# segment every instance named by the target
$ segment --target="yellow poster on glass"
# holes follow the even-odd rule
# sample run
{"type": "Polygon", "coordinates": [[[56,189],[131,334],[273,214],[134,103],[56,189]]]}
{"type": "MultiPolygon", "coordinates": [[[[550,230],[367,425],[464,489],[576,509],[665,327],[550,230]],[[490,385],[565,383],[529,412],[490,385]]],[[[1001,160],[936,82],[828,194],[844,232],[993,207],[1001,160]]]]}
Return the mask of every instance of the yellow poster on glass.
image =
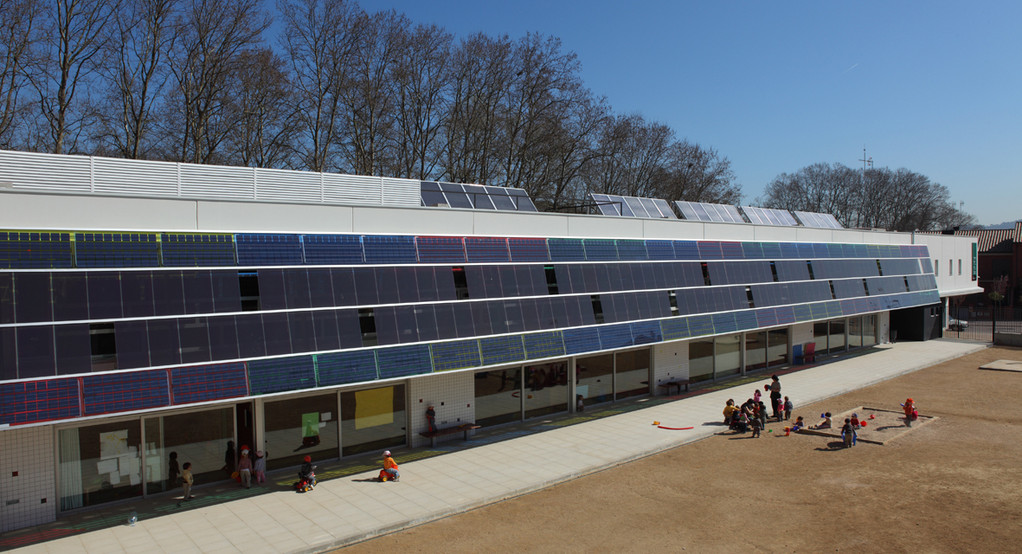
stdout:
{"type": "Polygon", "coordinates": [[[379,388],[355,392],[355,429],[361,429],[393,423],[393,387],[379,388]]]}

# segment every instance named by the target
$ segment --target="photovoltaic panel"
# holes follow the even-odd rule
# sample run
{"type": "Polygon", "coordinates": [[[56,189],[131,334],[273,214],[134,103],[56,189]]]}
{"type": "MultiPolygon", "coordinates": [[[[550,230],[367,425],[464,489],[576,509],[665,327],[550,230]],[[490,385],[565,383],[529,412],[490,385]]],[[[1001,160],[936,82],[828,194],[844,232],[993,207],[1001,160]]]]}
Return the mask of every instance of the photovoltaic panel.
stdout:
{"type": "Polygon", "coordinates": [[[668,219],[679,219],[675,213],[672,209],[670,205],[666,200],[662,199],[648,199],[658,208],[660,213],[661,217],[668,219]]]}
{"type": "Polygon", "coordinates": [[[436,372],[475,367],[481,365],[481,357],[478,339],[438,343],[431,345],[433,367],[436,372]]]}
{"type": "Polygon", "coordinates": [[[236,238],[238,262],[241,265],[299,265],[303,263],[303,253],[300,235],[280,234],[237,234],[236,238]]]}
{"type": "Polygon", "coordinates": [[[84,268],[111,267],[157,267],[160,263],[160,244],[156,233],[75,233],[75,252],[76,266],[84,268]]]}
{"type": "Polygon", "coordinates": [[[586,261],[582,239],[556,238],[551,238],[547,241],[552,261],[586,261]]]}
{"type": "Polygon", "coordinates": [[[619,259],[616,243],[613,239],[583,239],[585,254],[585,259],[589,261],[615,261],[619,259]]]}
{"type": "Polygon", "coordinates": [[[727,241],[725,242],[721,242],[721,246],[722,254],[724,259],[744,259],[745,255],[742,243],[727,241]]]}
{"type": "Polygon", "coordinates": [[[602,194],[591,193],[590,196],[596,205],[597,210],[599,211],[601,215],[618,216],[622,215],[621,206],[623,202],[619,200],[613,201],[608,195],[602,194]]]}
{"type": "MultiPolygon", "coordinates": [[[[647,242],[640,240],[617,239],[615,242],[619,260],[633,260],[637,261],[650,259],[647,249],[647,242]]],[[[667,248],[671,249],[669,257],[659,259],[673,259],[673,250],[670,245],[670,241],[648,241],[651,243],[656,242],[661,243],[661,249],[665,243],[667,248]]],[[[588,252],[588,242],[587,244],[587,254],[588,252]]]]}
{"type": "Polygon", "coordinates": [[[748,310],[742,311],[734,313],[735,322],[737,330],[748,330],[757,328],[758,324],[758,319],[755,311],[748,310]]]}
{"type": "Polygon", "coordinates": [[[515,203],[519,212],[520,211],[537,212],[538,210],[525,190],[516,188],[505,188],[509,196],[515,203]]]}
{"type": "Polygon", "coordinates": [[[712,317],[709,315],[704,315],[702,316],[693,316],[688,318],[690,336],[701,336],[714,334],[714,330],[712,317]]]}
{"type": "Polygon", "coordinates": [[[574,354],[601,350],[600,338],[598,329],[594,327],[584,327],[564,330],[562,332],[564,340],[566,354],[574,354]]]}
{"type": "Polygon", "coordinates": [[[713,327],[715,333],[732,333],[737,331],[737,326],[734,313],[730,312],[723,313],[716,313],[712,315],[713,327]]]}
{"type": "Polygon", "coordinates": [[[687,338],[691,336],[688,323],[688,318],[680,317],[668,319],[660,321],[663,340],[674,340],[687,338]]]}
{"type": "Polygon", "coordinates": [[[547,247],[547,243],[546,239],[534,238],[509,238],[508,243],[510,252],[511,260],[515,262],[544,262],[550,260],[550,255],[547,247]]]}
{"type": "Polygon", "coordinates": [[[607,215],[642,218],[663,219],[678,219],[670,208],[669,204],[665,200],[639,197],[604,194],[590,193],[590,197],[601,215],[607,215]]]}
{"type": "Polygon", "coordinates": [[[784,210],[777,209],[742,206],[741,209],[752,223],[761,225],[784,226],[798,226],[798,223],[790,213],[784,210]]]}
{"type": "Polygon", "coordinates": [[[626,324],[608,325],[598,327],[601,349],[609,349],[623,347],[632,345],[632,339],[630,325],[626,324]]]}
{"type": "Polygon", "coordinates": [[[18,231],[0,231],[0,268],[20,269],[41,268],[67,268],[72,267],[72,246],[70,233],[18,231]]]}
{"type": "Polygon", "coordinates": [[[420,181],[421,204],[428,207],[447,206],[447,201],[442,192],[439,184],[435,182],[425,181],[420,181]]]}
{"type": "Polygon", "coordinates": [[[699,258],[703,260],[715,260],[723,258],[723,253],[720,242],[714,241],[699,241],[698,246],[699,258]]]}
{"type": "Polygon", "coordinates": [[[309,265],[342,265],[363,264],[363,256],[361,235],[303,235],[302,240],[304,251],[305,263],[309,265]]]}
{"type": "Polygon", "coordinates": [[[236,264],[234,238],[231,234],[204,234],[162,233],[160,239],[161,243],[162,263],[164,267],[228,266],[236,264]]]}
{"type": "Polygon", "coordinates": [[[464,241],[463,237],[451,237],[419,236],[415,238],[419,263],[464,263],[466,259],[464,241]]]}
{"type": "Polygon", "coordinates": [[[663,340],[662,332],[658,321],[644,321],[629,324],[632,344],[636,345],[660,342],[663,340]]]}
{"type": "Polygon", "coordinates": [[[689,220],[709,222],[740,223],[746,223],[738,211],[736,207],[730,205],[681,201],[675,201],[674,204],[685,219],[689,220]]]}
{"type": "Polygon", "coordinates": [[[504,262],[509,261],[509,253],[507,239],[503,238],[479,237],[465,237],[465,246],[467,257],[469,262],[504,262]]]}
{"type": "Polygon", "coordinates": [[[394,263],[416,263],[417,259],[414,236],[374,235],[364,235],[363,244],[366,263],[371,264],[394,263]]]}
{"type": "Polygon", "coordinates": [[[806,227],[819,228],[842,229],[843,227],[836,219],[833,215],[824,213],[807,212],[799,211],[794,211],[793,213],[800,222],[806,227]]]}
{"type": "Polygon", "coordinates": [[[492,365],[520,361],[525,359],[523,340],[521,335],[512,335],[508,336],[494,337],[480,339],[480,348],[484,365],[492,365]]]}
{"type": "Polygon", "coordinates": [[[200,402],[242,397],[247,395],[247,382],[244,363],[234,363],[174,368],[170,370],[170,382],[173,404],[177,405],[200,402]]]}
{"type": "MultiPolygon", "coordinates": [[[[675,254],[673,244],[673,242],[668,240],[649,240],[645,242],[645,247],[648,255],[648,259],[653,260],[671,260],[675,259],[675,254]]],[[[619,252],[620,250],[620,243],[619,245],[619,252]]]]}
{"type": "Polygon", "coordinates": [[[674,248],[676,259],[681,260],[700,260],[700,253],[697,241],[674,241],[674,248]]]}
{"type": "Polygon", "coordinates": [[[316,387],[316,375],[312,355],[295,357],[254,360],[247,363],[250,394],[257,395],[294,390],[312,388],[316,387]]]}
{"type": "Polygon", "coordinates": [[[150,409],[169,405],[169,390],[167,372],[162,370],[153,371],[125,372],[100,375],[93,375],[82,377],[82,394],[83,416],[88,416],[127,411],[150,409]]]}
{"type": "Polygon", "coordinates": [[[463,187],[470,200],[471,200],[475,209],[495,210],[492,200],[491,202],[487,188],[479,185],[464,184],[463,187]]]}
{"type": "Polygon", "coordinates": [[[16,425],[79,417],[80,411],[79,380],[66,378],[35,381],[22,381],[0,384],[0,424],[16,425]]]}
{"type": "Polygon", "coordinates": [[[535,206],[524,189],[466,184],[442,183],[421,180],[420,184],[421,206],[436,207],[468,208],[504,211],[524,211],[537,212],[535,206]]]}
{"type": "Polygon", "coordinates": [[[777,318],[776,309],[772,308],[766,308],[764,309],[759,309],[754,311],[758,327],[771,327],[778,324],[777,318]]]}
{"type": "Polygon", "coordinates": [[[378,376],[375,352],[371,350],[359,350],[357,351],[318,354],[314,356],[318,383],[320,387],[376,380],[378,376]]]}
{"type": "Polygon", "coordinates": [[[524,344],[526,359],[532,360],[535,359],[562,356],[566,353],[561,332],[555,331],[553,332],[534,333],[523,335],[524,344]]]}
{"type": "Polygon", "coordinates": [[[492,203],[497,211],[517,211],[517,206],[514,201],[503,187],[498,187],[486,186],[485,189],[489,195],[492,203]]]}
{"type": "Polygon", "coordinates": [[[382,348],[377,350],[377,357],[381,379],[394,378],[431,373],[432,369],[429,345],[412,345],[389,348],[382,348]]]}

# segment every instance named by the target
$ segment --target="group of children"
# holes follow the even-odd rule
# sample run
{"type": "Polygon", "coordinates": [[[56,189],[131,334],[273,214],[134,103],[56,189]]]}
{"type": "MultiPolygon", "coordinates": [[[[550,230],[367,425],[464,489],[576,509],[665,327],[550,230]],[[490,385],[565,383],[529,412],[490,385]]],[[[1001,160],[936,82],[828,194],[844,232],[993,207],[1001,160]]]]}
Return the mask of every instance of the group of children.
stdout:
{"type": "MultiPolygon", "coordinates": [[[[766,404],[760,400],[760,393],[757,389],[752,397],[740,406],[736,405],[733,399],[728,399],[724,411],[724,423],[732,430],[742,433],[748,432],[751,428],[753,438],[759,438],[766,424],[768,416],[766,404]]],[[[790,418],[794,403],[785,395],[783,403],[779,403],[773,416],[778,421],[786,420],[790,418]]]]}

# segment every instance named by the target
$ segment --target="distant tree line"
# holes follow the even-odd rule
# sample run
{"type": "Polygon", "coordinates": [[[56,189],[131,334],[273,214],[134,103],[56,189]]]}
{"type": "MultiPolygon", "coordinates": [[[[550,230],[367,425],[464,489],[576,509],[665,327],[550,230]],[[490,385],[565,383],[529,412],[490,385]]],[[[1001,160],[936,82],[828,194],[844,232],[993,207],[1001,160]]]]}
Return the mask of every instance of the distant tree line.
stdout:
{"type": "Polygon", "coordinates": [[[278,0],[273,14],[256,0],[0,0],[0,148],[44,152],[376,175],[522,187],[546,209],[566,209],[594,192],[728,203],[739,203],[742,192],[726,156],[678,137],[673,129],[637,115],[619,115],[583,84],[579,62],[556,38],[533,34],[516,39],[478,34],[459,40],[440,26],[415,24],[397,11],[370,13],[351,0],[278,0]]]}
{"type": "Polygon", "coordinates": [[[903,168],[895,170],[887,168],[856,170],[838,163],[831,164],[819,163],[805,167],[793,174],[784,173],[775,178],[766,188],[759,202],[767,207],[833,214],[845,227],[860,228],[878,228],[896,231],[935,230],[972,227],[975,223],[974,217],[955,206],[947,188],[918,173],[903,168]]]}

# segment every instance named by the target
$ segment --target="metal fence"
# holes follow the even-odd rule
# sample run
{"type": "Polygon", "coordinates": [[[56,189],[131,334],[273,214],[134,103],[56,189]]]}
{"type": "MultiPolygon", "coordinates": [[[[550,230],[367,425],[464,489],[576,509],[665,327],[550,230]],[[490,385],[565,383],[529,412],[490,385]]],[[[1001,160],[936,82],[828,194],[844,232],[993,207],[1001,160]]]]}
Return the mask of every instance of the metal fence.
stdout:
{"type": "Polygon", "coordinates": [[[949,337],[992,342],[994,332],[1001,333],[1022,334],[1022,309],[1014,308],[1004,308],[996,309],[988,307],[986,308],[959,308],[950,312],[948,328],[944,330],[944,336],[949,337]]]}

